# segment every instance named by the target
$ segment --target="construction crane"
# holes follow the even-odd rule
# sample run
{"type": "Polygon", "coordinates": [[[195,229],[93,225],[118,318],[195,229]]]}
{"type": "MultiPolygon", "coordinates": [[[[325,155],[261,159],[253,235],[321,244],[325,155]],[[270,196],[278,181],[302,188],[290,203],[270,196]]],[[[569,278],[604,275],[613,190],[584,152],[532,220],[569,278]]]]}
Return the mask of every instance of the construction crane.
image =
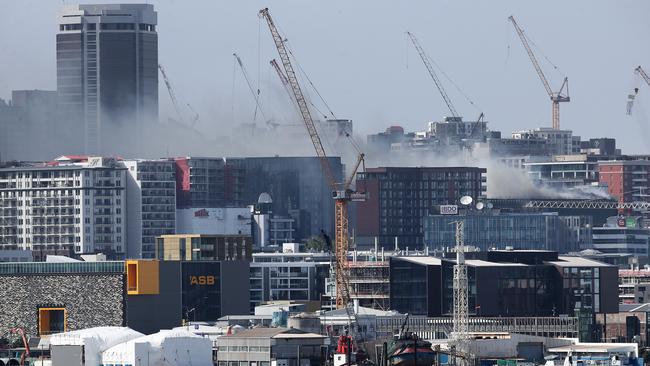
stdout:
{"type": "Polygon", "coordinates": [[[158,66],[169,94],[174,108],[177,114],[178,118],[182,120],[182,116],[180,108],[172,86],[162,65],[160,63],[158,66]]]}
{"type": "Polygon", "coordinates": [[[289,81],[287,77],[281,69],[279,65],[275,59],[272,59],[270,62],[277,74],[285,90],[288,94],[291,101],[295,102],[291,88],[289,84],[289,81]]]}
{"type": "MultiPolygon", "coordinates": [[[[634,103],[634,102],[639,91],[639,87],[635,87],[633,91],[634,91],[634,93],[628,95],[628,99],[627,103],[626,112],[627,115],[632,115],[632,110],[634,103]]],[[[643,70],[641,66],[638,66],[634,71],[636,75],[640,75],[648,85],[649,87],[650,85],[650,76],[643,70]]]]}
{"type": "Polygon", "coordinates": [[[649,87],[650,85],[650,76],[645,72],[641,66],[637,66],[639,67],[635,68],[635,73],[641,76],[647,84],[649,87]]]}
{"type": "Polygon", "coordinates": [[[560,118],[559,103],[570,102],[568,82],[568,78],[565,76],[563,82],[558,92],[553,92],[553,91],[535,56],[523,31],[512,15],[508,19],[513,25],[530,59],[546,91],[552,102],[552,128],[556,130],[560,130],[560,118]],[[566,94],[564,94],[565,86],[566,88],[566,94]]]}
{"type": "Polygon", "coordinates": [[[348,272],[349,268],[348,259],[349,238],[348,225],[348,203],[353,200],[363,200],[366,196],[351,190],[352,181],[357,171],[364,161],[364,154],[360,153],[348,179],[343,183],[338,183],[318,133],[306,99],[302,91],[283,40],[278,31],[269,13],[268,7],[259,11],[260,16],[266,20],[272,37],[280,57],[289,86],[318,157],[325,175],[332,190],[335,203],[335,241],[336,279],[336,308],[344,308],[349,312],[350,300],[348,281],[348,272]]]}
{"type": "MultiPolygon", "coordinates": [[[[158,67],[161,73],[162,77],[171,99],[172,103],[180,122],[185,123],[184,118],[177,99],[173,88],[170,82],[165,70],[161,64],[159,64],[158,67]]],[[[193,129],[199,119],[199,114],[193,109],[189,103],[186,103],[187,106],[193,114],[192,123],[191,121],[191,126],[193,129]]]]}
{"type": "Polygon", "coordinates": [[[430,75],[440,93],[452,116],[453,117],[460,117],[437,75],[432,65],[428,56],[423,49],[419,43],[416,37],[410,32],[406,32],[412,42],[430,75]]]}
{"type": "Polygon", "coordinates": [[[253,87],[245,67],[241,59],[237,54],[238,53],[233,53],[233,55],[239,65],[248,87],[255,100],[256,106],[254,117],[256,119],[258,109],[266,121],[266,116],[265,116],[261,107],[259,99],[260,93],[260,88],[255,91],[253,87]]]}

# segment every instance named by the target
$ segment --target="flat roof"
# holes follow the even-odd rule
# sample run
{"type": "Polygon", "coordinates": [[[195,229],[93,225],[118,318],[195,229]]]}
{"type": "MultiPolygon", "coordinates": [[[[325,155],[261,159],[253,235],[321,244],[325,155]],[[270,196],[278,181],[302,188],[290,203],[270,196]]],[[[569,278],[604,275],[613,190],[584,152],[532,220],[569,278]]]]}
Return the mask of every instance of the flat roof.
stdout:
{"type": "Polygon", "coordinates": [[[559,256],[557,261],[552,261],[546,262],[560,267],[615,267],[615,266],[598,261],[581,257],[567,256],[559,256]]]}
{"type": "Polygon", "coordinates": [[[442,261],[440,258],[438,258],[427,256],[405,256],[403,257],[391,257],[393,258],[407,261],[419,264],[430,265],[441,265],[442,261]]]}
{"type": "Polygon", "coordinates": [[[260,327],[240,331],[235,334],[227,336],[227,338],[285,338],[283,339],[292,338],[325,338],[321,334],[309,333],[297,329],[289,328],[270,328],[260,327]]]}
{"type": "Polygon", "coordinates": [[[580,343],[578,344],[549,348],[548,352],[561,353],[571,352],[590,353],[626,353],[631,351],[636,352],[638,351],[638,345],[635,343],[580,343]]]}
{"type": "Polygon", "coordinates": [[[528,266],[528,264],[521,263],[505,262],[493,262],[481,260],[467,260],[465,261],[468,266],[479,267],[483,267],[483,266],[487,267],[502,266],[528,266]]]}

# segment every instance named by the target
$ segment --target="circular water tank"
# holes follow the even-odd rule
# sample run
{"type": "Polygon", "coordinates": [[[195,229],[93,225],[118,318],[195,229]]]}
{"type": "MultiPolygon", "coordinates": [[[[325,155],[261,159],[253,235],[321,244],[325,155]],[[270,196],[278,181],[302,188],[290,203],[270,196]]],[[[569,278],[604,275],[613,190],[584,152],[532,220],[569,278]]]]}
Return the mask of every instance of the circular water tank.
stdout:
{"type": "Polygon", "coordinates": [[[9,359],[6,363],[7,366],[20,366],[20,361],[16,359],[12,358],[13,359],[9,359]]]}
{"type": "Polygon", "coordinates": [[[266,203],[268,204],[272,203],[272,199],[270,195],[268,193],[264,192],[260,194],[258,198],[258,203],[262,204],[266,203]]]}
{"type": "Polygon", "coordinates": [[[312,314],[302,313],[289,318],[286,325],[290,328],[298,329],[307,332],[320,334],[321,330],[321,325],[320,318],[312,314]]]}

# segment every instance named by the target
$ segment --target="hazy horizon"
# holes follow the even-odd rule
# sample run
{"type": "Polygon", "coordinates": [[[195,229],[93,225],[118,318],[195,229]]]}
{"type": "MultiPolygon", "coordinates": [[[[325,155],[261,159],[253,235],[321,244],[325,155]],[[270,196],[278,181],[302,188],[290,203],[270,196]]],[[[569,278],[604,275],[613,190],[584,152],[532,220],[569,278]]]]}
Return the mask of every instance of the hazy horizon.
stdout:
{"type": "MultiPolygon", "coordinates": [[[[234,66],[232,53],[237,52],[242,58],[255,85],[259,82],[264,113],[279,123],[297,123],[297,115],[268,60],[278,57],[265,23],[257,17],[257,10],[267,6],[300,63],[338,118],[352,118],[356,132],[362,135],[382,131],[391,125],[400,125],[409,131],[425,129],[427,121],[438,120],[448,113],[443,101],[405,34],[407,30],[413,32],[429,55],[484,112],[490,128],[508,134],[514,130],[550,126],[551,104],[507,16],[513,14],[537,47],[535,51],[553,89],[558,88],[564,74],[569,78],[571,102],[561,104],[561,126],[584,138],[613,136],[624,153],[650,153],[646,143],[650,121],[650,88],[633,75],[633,69],[640,64],[650,71],[650,49],[646,47],[650,24],[645,18],[650,12],[650,1],[615,2],[599,0],[529,2],[511,1],[486,2],[472,1],[412,1],[407,4],[388,1],[259,1],[233,2],[160,0],[151,2],[158,13],[159,61],[165,67],[182,103],[190,103],[201,117],[197,130],[228,129],[253,119],[255,104],[239,69],[234,66]],[[640,87],[633,116],[625,116],[625,101],[633,87],[640,87]],[[564,73],[556,72],[546,60],[545,55],[564,73]]],[[[11,90],[30,89],[56,90],[56,55],[57,11],[64,5],[77,3],[68,1],[8,0],[0,14],[0,61],[0,99],[11,99],[11,90]]],[[[441,79],[459,112],[467,120],[475,119],[478,113],[442,74],[441,79]]],[[[175,115],[161,77],[159,85],[160,116],[162,121],[175,115]]],[[[325,109],[310,92],[319,109],[325,109]]]]}

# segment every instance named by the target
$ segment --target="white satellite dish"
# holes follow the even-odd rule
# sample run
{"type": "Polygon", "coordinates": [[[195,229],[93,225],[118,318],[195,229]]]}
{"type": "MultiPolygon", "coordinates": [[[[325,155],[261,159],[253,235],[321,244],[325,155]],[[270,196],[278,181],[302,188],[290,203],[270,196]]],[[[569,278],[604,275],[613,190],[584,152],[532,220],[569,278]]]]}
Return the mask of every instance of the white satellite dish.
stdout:
{"type": "Polygon", "coordinates": [[[460,198],[460,203],[463,205],[467,206],[471,204],[473,200],[471,196],[464,196],[460,198]]]}
{"type": "Polygon", "coordinates": [[[477,202],[476,205],[476,209],[478,210],[482,210],[484,207],[485,206],[483,202],[477,202]]]}
{"type": "Polygon", "coordinates": [[[487,203],[487,208],[490,209],[494,208],[493,207],[493,204],[490,202],[487,203]]]}

